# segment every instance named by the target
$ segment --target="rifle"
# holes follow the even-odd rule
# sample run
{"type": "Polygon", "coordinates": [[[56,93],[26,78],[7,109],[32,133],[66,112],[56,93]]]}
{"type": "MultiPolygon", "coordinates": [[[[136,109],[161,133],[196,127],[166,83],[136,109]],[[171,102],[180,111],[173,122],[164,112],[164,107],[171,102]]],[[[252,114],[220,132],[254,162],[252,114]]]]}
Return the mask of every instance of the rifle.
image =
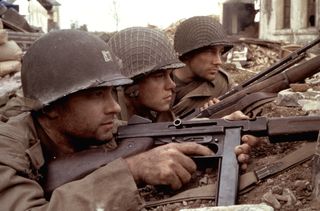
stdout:
{"type": "Polygon", "coordinates": [[[151,123],[151,121],[141,117],[135,116],[129,121],[127,126],[119,126],[116,138],[120,144],[118,148],[112,151],[107,151],[103,149],[86,150],[66,157],[53,160],[48,164],[46,177],[43,185],[45,192],[50,193],[58,187],[66,183],[82,178],[102,166],[120,157],[124,158],[147,150],[157,145],[165,144],[173,142],[196,142],[207,146],[215,152],[215,156],[193,156],[192,158],[197,162],[218,160],[219,164],[218,186],[216,196],[216,205],[230,205],[235,204],[237,196],[238,180],[239,169],[237,159],[233,149],[240,144],[241,135],[246,134],[251,134],[257,136],[268,136],[271,142],[315,139],[320,128],[320,116],[306,116],[279,118],[273,118],[259,117],[255,119],[248,120],[230,121],[222,119],[199,120],[189,121],[177,119],[172,122],[151,123]]]}
{"type": "Polygon", "coordinates": [[[225,94],[219,97],[220,102],[214,105],[210,106],[206,109],[202,111],[198,108],[182,116],[183,119],[191,119],[195,117],[201,117],[220,118],[237,110],[245,110],[250,105],[264,99],[273,99],[279,91],[289,88],[289,84],[298,82],[319,72],[320,68],[320,57],[318,56],[298,65],[292,66],[303,59],[307,50],[320,42],[320,38],[318,38],[305,46],[291,53],[286,57],[282,59],[268,68],[239,85],[235,87],[225,94]]]}

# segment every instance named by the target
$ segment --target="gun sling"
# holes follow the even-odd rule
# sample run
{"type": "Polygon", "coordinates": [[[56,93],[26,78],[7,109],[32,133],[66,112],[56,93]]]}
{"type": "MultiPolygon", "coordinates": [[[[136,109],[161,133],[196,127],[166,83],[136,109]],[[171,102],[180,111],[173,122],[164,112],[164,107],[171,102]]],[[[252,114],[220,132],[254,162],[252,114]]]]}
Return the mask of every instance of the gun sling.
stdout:
{"type": "Polygon", "coordinates": [[[239,187],[239,189],[240,193],[244,193],[248,191],[248,187],[254,185],[263,179],[270,176],[278,173],[286,169],[290,168],[303,162],[311,158],[315,152],[315,147],[316,143],[314,142],[306,142],[306,143],[302,145],[296,150],[288,154],[281,159],[278,160],[272,163],[268,164],[263,167],[259,169],[254,171],[248,172],[240,176],[239,187]]]}

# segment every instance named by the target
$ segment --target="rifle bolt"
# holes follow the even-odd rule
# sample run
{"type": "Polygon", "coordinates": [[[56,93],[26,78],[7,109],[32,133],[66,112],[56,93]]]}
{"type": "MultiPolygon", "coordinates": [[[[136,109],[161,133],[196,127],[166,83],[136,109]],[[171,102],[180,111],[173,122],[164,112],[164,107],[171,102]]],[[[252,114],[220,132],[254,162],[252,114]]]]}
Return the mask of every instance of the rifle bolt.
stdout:
{"type": "Polygon", "coordinates": [[[216,138],[215,137],[214,142],[218,143],[216,142],[219,142],[219,140],[220,139],[216,138]]]}

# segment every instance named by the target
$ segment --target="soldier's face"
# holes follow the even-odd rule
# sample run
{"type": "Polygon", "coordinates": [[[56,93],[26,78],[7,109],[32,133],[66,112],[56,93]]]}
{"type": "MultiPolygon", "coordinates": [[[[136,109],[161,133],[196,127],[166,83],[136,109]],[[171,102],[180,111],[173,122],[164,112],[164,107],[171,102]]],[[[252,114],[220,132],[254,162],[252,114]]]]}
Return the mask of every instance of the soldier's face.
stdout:
{"type": "Polygon", "coordinates": [[[187,64],[194,77],[197,77],[210,81],[214,80],[217,73],[222,63],[221,56],[221,55],[223,51],[223,46],[212,46],[212,47],[204,49],[204,50],[195,55],[187,61],[186,65],[187,64]]]}
{"type": "Polygon", "coordinates": [[[162,70],[151,74],[144,78],[139,84],[139,89],[138,102],[144,107],[146,107],[154,111],[159,112],[165,111],[169,110],[172,98],[174,88],[176,86],[171,77],[172,70],[162,70]]]}
{"type": "Polygon", "coordinates": [[[114,99],[113,100],[111,89],[110,87],[102,87],[82,91],[69,95],[63,105],[58,108],[59,120],[60,124],[59,128],[61,133],[66,137],[70,139],[77,139],[85,141],[90,141],[95,142],[106,141],[112,139],[112,131],[116,114],[120,112],[120,107],[114,99]]]}

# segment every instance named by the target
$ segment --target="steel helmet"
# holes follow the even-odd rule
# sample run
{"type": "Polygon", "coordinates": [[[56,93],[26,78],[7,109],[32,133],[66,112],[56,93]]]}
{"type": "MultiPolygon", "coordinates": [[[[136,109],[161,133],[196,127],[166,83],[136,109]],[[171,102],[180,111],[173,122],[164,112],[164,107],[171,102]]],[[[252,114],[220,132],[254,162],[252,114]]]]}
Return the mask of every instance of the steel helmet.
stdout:
{"type": "Polygon", "coordinates": [[[174,68],[179,68],[185,65],[179,61],[175,52],[172,44],[169,39],[165,34],[165,33],[157,29],[150,28],[144,27],[131,27],[120,31],[110,38],[108,44],[116,55],[122,62],[122,73],[128,77],[133,78],[142,74],[146,74],[156,70],[174,68]]]}
{"type": "Polygon", "coordinates": [[[194,16],[182,22],[177,28],[174,37],[174,48],[179,55],[179,58],[185,54],[190,52],[207,46],[222,45],[225,47],[224,52],[225,52],[231,49],[233,45],[226,38],[226,34],[222,26],[218,21],[213,18],[209,16],[194,16]]]}
{"type": "Polygon", "coordinates": [[[69,94],[82,90],[95,87],[106,86],[116,86],[130,83],[132,81],[121,74],[119,65],[105,42],[96,36],[84,31],[72,30],[60,30],[58,31],[50,32],[39,39],[29,48],[22,61],[22,68],[21,72],[22,84],[24,96],[33,100],[38,101],[40,108],[47,105],[56,100],[69,94]]]}

